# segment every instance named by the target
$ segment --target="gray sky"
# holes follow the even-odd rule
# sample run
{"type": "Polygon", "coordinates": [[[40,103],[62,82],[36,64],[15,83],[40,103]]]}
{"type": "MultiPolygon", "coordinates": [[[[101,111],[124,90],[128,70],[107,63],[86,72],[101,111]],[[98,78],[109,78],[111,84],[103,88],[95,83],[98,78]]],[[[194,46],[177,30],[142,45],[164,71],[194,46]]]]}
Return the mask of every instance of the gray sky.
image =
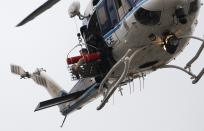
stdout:
{"type": "MultiPolygon", "coordinates": [[[[131,94],[127,86],[124,90],[124,96],[122,97],[117,93],[114,98],[114,105],[112,99],[102,111],[96,111],[96,108],[99,104],[100,98],[79,111],[75,112],[69,116],[63,128],[59,127],[63,119],[59,112],[57,107],[52,108],[34,113],[34,110],[38,103],[51,98],[46,91],[29,80],[19,80],[19,77],[15,76],[10,73],[9,65],[12,63],[19,64],[29,71],[34,71],[36,67],[42,67],[46,69],[49,75],[59,83],[67,92],[76,83],[71,81],[67,70],[66,59],[67,52],[77,43],[76,34],[77,31],[75,27],[74,20],[68,17],[67,9],[71,2],[67,0],[62,1],[44,14],[39,17],[25,26],[18,28],[13,27],[37,7],[45,1],[39,0],[21,0],[15,1],[7,0],[0,3],[0,14],[1,18],[0,27],[0,45],[0,76],[1,86],[0,101],[1,105],[0,116],[0,130],[5,131],[44,131],[79,131],[83,130],[96,131],[112,130],[123,131],[178,131],[204,131],[204,77],[197,85],[192,85],[190,77],[183,73],[178,71],[169,69],[159,70],[149,75],[145,79],[145,88],[141,93],[139,90],[139,81],[135,79],[135,92],[131,94]]],[[[193,55],[200,45],[198,41],[191,41],[191,43],[177,59],[171,63],[183,66],[193,55]]],[[[198,19],[199,23],[194,34],[196,36],[204,36],[204,8],[202,8],[198,19]]],[[[202,54],[198,61],[193,65],[193,69],[197,74],[204,65],[204,55],[202,54]]],[[[88,0],[81,0],[82,12],[87,4],[88,0]]]]}

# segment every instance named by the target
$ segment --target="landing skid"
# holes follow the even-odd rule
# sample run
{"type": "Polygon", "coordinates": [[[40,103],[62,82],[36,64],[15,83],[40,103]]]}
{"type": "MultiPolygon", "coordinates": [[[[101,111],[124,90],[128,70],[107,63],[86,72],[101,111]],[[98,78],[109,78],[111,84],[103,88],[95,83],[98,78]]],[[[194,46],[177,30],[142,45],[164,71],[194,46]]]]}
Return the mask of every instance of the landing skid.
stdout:
{"type": "MultiPolygon", "coordinates": [[[[138,54],[141,50],[145,48],[146,47],[142,47],[134,52],[130,57],[128,56],[132,50],[128,50],[124,56],[116,63],[108,73],[101,83],[99,88],[99,92],[103,90],[102,89],[106,86],[104,86],[107,81],[110,77],[111,75],[119,65],[124,64],[124,67],[122,75],[114,82],[111,84],[109,85],[105,85],[109,87],[107,87],[107,91],[104,92],[104,97],[100,104],[97,108],[97,110],[101,110],[106,104],[115,91],[118,87],[120,83],[124,80],[129,68],[129,65],[135,55],[138,54]]],[[[191,76],[191,79],[193,79],[192,83],[195,84],[200,80],[204,73],[204,67],[197,76],[195,74],[191,72],[191,67],[194,62],[198,59],[204,48],[204,39],[198,38],[199,37],[189,36],[181,36],[183,37],[179,37],[179,39],[195,39],[201,41],[202,43],[201,47],[199,49],[194,57],[188,62],[184,68],[174,65],[165,65],[159,68],[172,68],[180,70],[186,73],[191,76]]]]}
{"type": "Polygon", "coordinates": [[[191,72],[191,67],[194,62],[198,59],[204,48],[204,39],[199,38],[194,36],[183,36],[179,38],[182,39],[190,39],[188,38],[193,39],[195,39],[201,41],[202,43],[201,47],[199,49],[194,57],[188,62],[184,68],[182,67],[181,67],[174,65],[165,65],[162,67],[160,68],[172,68],[180,70],[186,73],[191,76],[191,79],[193,79],[192,83],[195,84],[200,80],[204,73],[204,67],[197,76],[196,74],[195,76],[195,74],[191,72]]]}
{"type": "Polygon", "coordinates": [[[109,85],[106,84],[107,88],[107,91],[104,92],[104,97],[102,101],[101,100],[101,104],[97,107],[97,110],[101,110],[106,104],[115,91],[119,86],[120,83],[124,80],[127,75],[129,68],[129,66],[131,62],[135,55],[136,55],[146,47],[147,46],[143,47],[142,47],[137,50],[130,56],[129,55],[132,51],[130,48],[125,54],[112,68],[108,73],[101,83],[99,88],[99,92],[103,90],[105,84],[110,77],[113,72],[114,72],[116,68],[122,64],[124,64],[124,67],[123,72],[120,77],[111,84],[109,85]]]}

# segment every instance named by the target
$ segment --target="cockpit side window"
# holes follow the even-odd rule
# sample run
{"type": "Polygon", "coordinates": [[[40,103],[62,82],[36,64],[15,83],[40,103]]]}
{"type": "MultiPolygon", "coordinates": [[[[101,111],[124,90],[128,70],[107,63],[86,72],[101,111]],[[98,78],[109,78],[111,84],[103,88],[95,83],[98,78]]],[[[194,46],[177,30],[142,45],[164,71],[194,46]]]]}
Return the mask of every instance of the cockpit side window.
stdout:
{"type": "Polygon", "coordinates": [[[118,12],[118,14],[121,20],[124,16],[126,15],[124,14],[127,14],[131,8],[131,7],[130,3],[126,0],[115,0],[116,8],[118,12]]]}
{"type": "Polygon", "coordinates": [[[107,0],[107,8],[110,16],[112,27],[114,27],[119,21],[119,19],[116,9],[114,2],[114,0],[107,0]]]}
{"type": "Polygon", "coordinates": [[[103,34],[104,34],[110,30],[111,28],[111,24],[106,10],[105,1],[103,1],[99,6],[97,12],[99,22],[101,26],[101,30],[103,34]]]}
{"type": "Polygon", "coordinates": [[[128,0],[103,0],[99,5],[97,8],[97,15],[100,26],[100,28],[103,36],[105,34],[113,28],[119,21],[120,20],[129,12],[132,7],[130,1],[128,0]]]}
{"type": "Polygon", "coordinates": [[[143,8],[140,8],[135,14],[134,13],[135,17],[141,24],[151,26],[158,24],[160,22],[161,12],[162,11],[153,11],[147,10],[143,8]]]}

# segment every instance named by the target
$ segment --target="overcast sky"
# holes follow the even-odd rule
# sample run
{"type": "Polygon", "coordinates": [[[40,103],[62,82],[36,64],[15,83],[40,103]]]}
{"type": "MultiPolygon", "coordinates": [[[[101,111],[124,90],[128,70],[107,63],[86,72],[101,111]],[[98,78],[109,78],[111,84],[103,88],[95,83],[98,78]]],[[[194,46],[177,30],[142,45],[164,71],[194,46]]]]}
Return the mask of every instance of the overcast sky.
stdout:
{"type": "MultiPolygon", "coordinates": [[[[15,25],[31,12],[37,7],[42,4],[46,0],[6,0],[1,2],[0,7],[0,14],[1,18],[0,25],[0,79],[1,83],[0,100],[1,107],[0,112],[0,131],[78,131],[108,131],[112,130],[121,131],[204,131],[204,78],[202,78],[198,84],[192,85],[190,77],[183,73],[178,71],[169,69],[159,70],[149,75],[145,78],[145,89],[140,92],[139,80],[135,80],[135,92],[130,94],[128,86],[124,89],[124,96],[122,97],[117,93],[113,99],[106,106],[102,111],[95,111],[100,102],[100,98],[79,111],[75,112],[69,116],[63,128],[59,128],[63,119],[58,110],[57,106],[40,112],[33,112],[38,103],[51,98],[45,90],[30,80],[21,80],[16,76],[10,73],[9,65],[12,63],[19,64],[29,71],[33,71],[38,67],[42,67],[46,69],[49,75],[59,83],[68,92],[75,83],[71,81],[69,74],[67,70],[66,59],[67,52],[77,43],[76,35],[77,31],[75,27],[74,20],[69,18],[67,11],[71,2],[67,0],[62,1],[44,14],[28,24],[19,28],[15,28],[15,25]]],[[[199,47],[200,43],[196,41],[191,41],[191,43],[177,59],[171,63],[183,66],[195,53],[199,47]]],[[[200,37],[204,35],[204,8],[202,8],[198,19],[199,23],[194,35],[200,37]]],[[[204,65],[204,52],[197,62],[193,65],[193,69],[197,74],[204,65]]],[[[89,0],[81,0],[81,6],[83,11],[89,0]]]]}

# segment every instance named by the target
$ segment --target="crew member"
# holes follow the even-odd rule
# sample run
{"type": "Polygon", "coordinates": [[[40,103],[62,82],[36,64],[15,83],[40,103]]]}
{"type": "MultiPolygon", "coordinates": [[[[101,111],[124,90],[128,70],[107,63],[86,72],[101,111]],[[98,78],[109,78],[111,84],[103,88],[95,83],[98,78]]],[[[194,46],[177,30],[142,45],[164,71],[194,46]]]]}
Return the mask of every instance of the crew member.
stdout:
{"type": "Polygon", "coordinates": [[[80,58],[78,62],[72,65],[72,67],[71,67],[74,74],[78,74],[79,68],[80,70],[80,66],[81,66],[86,63],[85,62],[84,56],[88,54],[88,50],[85,48],[83,48],[79,51],[82,57],[83,58],[80,58]]]}

